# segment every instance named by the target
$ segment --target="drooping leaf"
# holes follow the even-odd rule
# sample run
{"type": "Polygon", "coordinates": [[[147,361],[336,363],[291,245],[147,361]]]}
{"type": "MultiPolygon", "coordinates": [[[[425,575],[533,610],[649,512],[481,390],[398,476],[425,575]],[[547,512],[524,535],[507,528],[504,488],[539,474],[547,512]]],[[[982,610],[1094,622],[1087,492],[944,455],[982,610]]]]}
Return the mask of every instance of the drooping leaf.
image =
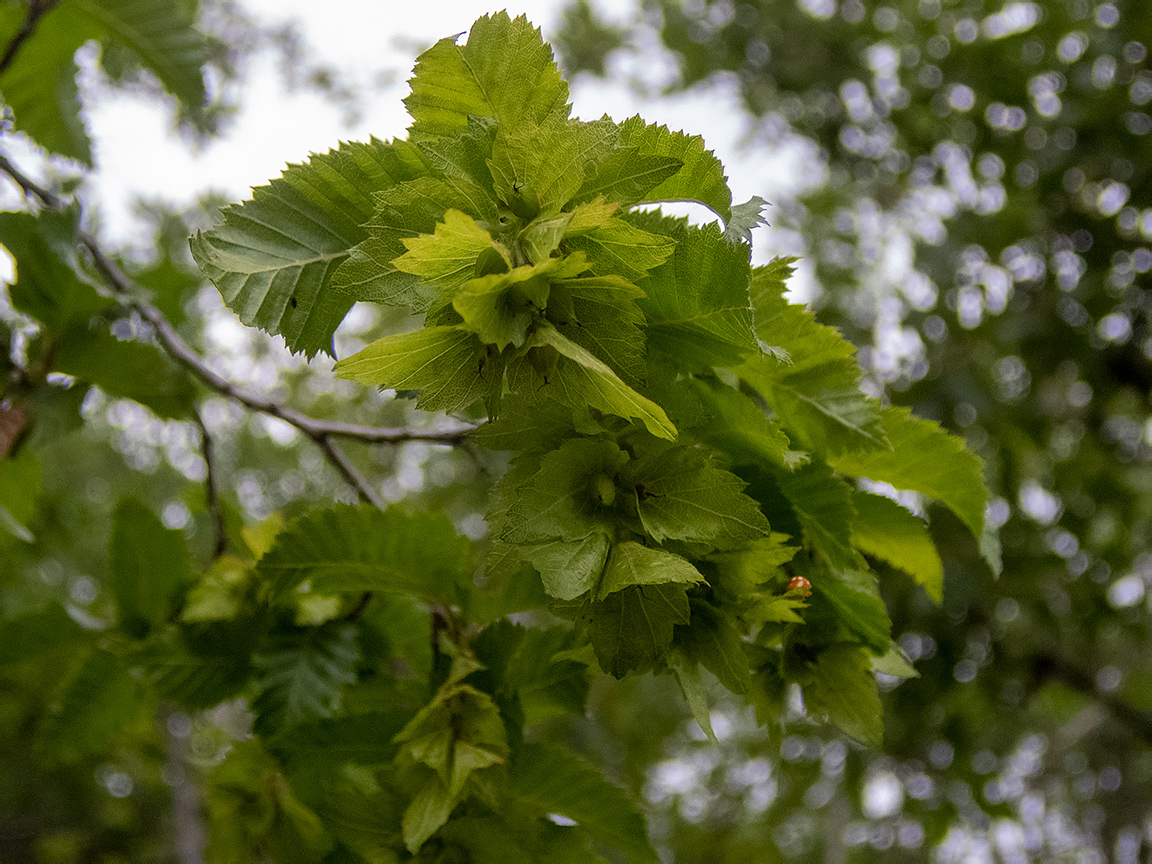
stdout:
{"type": "Polygon", "coordinates": [[[854,358],[855,348],[832,328],[819,324],[813,315],[801,306],[789,304],[782,294],[781,268],[770,266],[753,270],[752,293],[756,334],[774,355],[749,356],[736,372],[762,395],[794,440],[817,454],[835,456],[854,451],[890,450],[880,418],[880,405],[860,390],[861,371],[854,358]]]}
{"type": "Polygon", "coordinates": [[[776,422],[768,417],[749,397],[738,390],[719,383],[698,379],[691,379],[683,383],[700,401],[708,415],[707,419],[691,429],[692,433],[705,442],[721,449],[738,464],[777,465],[791,470],[807,460],[806,454],[791,449],[788,437],[776,422]]]}
{"type": "Polygon", "coordinates": [[[749,663],[740,632],[732,618],[721,609],[705,601],[695,598],[690,601],[691,609],[691,622],[689,627],[679,629],[676,633],[676,641],[693,661],[704,666],[730,691],[738,695],[745,693],[750,683],[749,663]]]}
{"type": "Polygon", "coordinates": [[[446,516],[419,513],[410,515],[391,509],[383,512],[370,507],[339,506],[306,514],[277,537],[275,545],[258,561],[257,576],[269,580],[269,590],[278,597],[308,579],[316,593],[394,591],[455,603],[461,581],[470,582],[474,564],[469,542],[458,535],[446,516]]]}
{"type": "Polygon", "coordinates": [[[852,526],[857,516],[852,505],[852,491],[842,478],[836,477],[828,466],[819,462],[813,462],[790,473],[779,472],[774,478],[803,531],[805,539],[831,566],[843,569],[867,569],[865,562],[851,544],[852,526]]]}
{"type": "Polygon", "coordinates": [[[225,208],[222,223],[193,237],[191,248],[196,261],[220,291],[227,305],[236,312],[244,323],[284,337],[289,348],[312,357],[319,351],[331,352],[330,338],[354,301],[350,295],[332,290],[332,274],[367,235],[362,226],[374,213],[372,194],[422,173],[422,165],[413,163],[412,146],[402,142],[387,144],[373,139],[369,144],[345,144],[337,150],[312,157],[307,164],[290,166],[279,179],[253,190],[252,200],[225,208]]]}
{"type": "Polygon", "coordinates": [[[701,542],[717,548],[732,548],[768,535],[769,523],[753,499],[742,493],[747,484],[735,475],[711,464],[695,448],[677,447],[661,451],[646,458],[629,470],[629,476],[636,484],[637,509],[644,527],[653,538],[661,542],[668,538],[701,542]]]}
{"type": "Polygon", "coordinates": [[[146,637],[153,629],[163,624],[172,614],[177,590],[191,581],[191,568],[183,535],[179,530],[166,528],[150,508],[132,498],[124,498],[113,512],[110,552],[110,584],[116,601],[119,625],[129,635],[138,639],[146,637]]]}
{"type": "Polygon", "coordinates": [[[892,500],[883,496],[857,491],[852,498],[857,515],[852,528],[852,542],[861,551],[886,561],[910,574],[937,603],[941,602],[943,586],[943,564],[922,520],[892,500]]]}
{"type": "Polygon", "coordinates": [[[868,746],[879,747],[883,740],[882,708],[875,679],[871,671],[869,653],[858,645],[837,644],[823,651],[812,666],[813,678],[803,689],[805,707],[810,714],[829,720],[847,734],[868,746]]]}
{"type": "Polygon", "coordinates": [[[589,630],[593,647],[602,669],[619,679],[632,670],[639,672],[651,668],[672,643],[674,625],[688,623],[690,616],[689,605],[684,585],[673,583],[633,586],[609,595],[594,605],[589,630]]]}
{"type": "Polygon", "coordinates": [[[273,736],[291,727],[332,715],[340,707],[343,687],[356,680],[355,666],[361,656],[356,641],[356,628],[348,623],[283,632],[275,635],[271,644],[252,659],[258,674],[255,684],[255,696],[252,706],[255,714],[254,729],[261,736],[273,736]]]}
{"type": "Polygon", "coordinates": [[[409,132],[413,141],[450,135],[467,129],[469,117],[496,119],[503,133],[512,133],[523,119],[540,124],[553,112],[567,118],[568,89],[538,31],[522,16],[512,19],[505,11],[479,18],[473,25],[465,45],[457,45],[454,39],[442,39],[418,58],[411,84],[412,92],[404,101],[414,121],[409,132]]]}
{"type": "Polygon", "coordinates": [[[417,406],[428,410],[458,411],[467,408],[500,384],[500,377],[484,369],[489,355],[484,345],[475,334],[460,326],[433,326],[409,333],[388,336],[371,343],[359,352],[336,363],[334,369],[339,377],[378,387],[420,391],[417,406]]]}
{"type": "Polygon", "coordinates": [[[649,547],[633,541],[625,541],[613,545],[602,579],[596,591],[596,599],[602,601],[609,595],[631,586],[648,586],[674,583],[691,584],[704,581],[704,577],[686,559],[660,549],[649,547]]]}
{"type": "Polygon", "coordinates": [[[966,449],[963,439],[948,433],[935,422],[917,417],[904,407],[890,406],[884,409],[881,418],[884,434],[892,444],[892,449],[841,454],[830,460],[833,467],[844,473],[889,483],[898,488],[916,491],[942,502],[949,506],[978,539],[982,534],[984,522],[984,507],[988,497],[981,460],[966,449]]]}
{"type": "Polygon", "coordinates": [[[448,819],[457,801],[440,779],[431,776],[412,799],[402,818],[402,827],[404,843],[409,852],[415,854],[420,848],[448,819]]]}
{"type": "Polygon", "coordinates": [[[676,680],[695,720],[713,746],[719,743],[711,722],[711,710],[704,682],[698,662],[690,657],[678,645],[674,645],[667,653],[665,660],[676,680]]]}
{"type": "Polygon", "coordinates": [[[640,385],[645,377],[646,334],[644,316],[635,300],[644,295],[640,289],[620,277],[606,276],[566,279],[553,285],[553,306],[564,291],[571,300],[572,316],[566,320],[553,319],[556,327],[564,336],[602,359],[630,386],[640,385]]]}
{"type": "Polygon", "coordinates": [[[812,579],[812,588],[831,604],[842,622],[877,654],[885,654],[891,638],[891,623],[883,600],[880,594],[876,575],[868,570],[828,568],[814,572],[812,579]]]}
{"type": "Polygon", "coordinates": [[[661,407],[626,385],[608,366],[585,349],[565,337],[553,326],[541,326],[535,332],[533,340],[537,346],[554,348],[560,357],[550,376],[540,383],[539,376],[523,363],[517,369],[509,368],[510,382],[516,390],[536,391],[537,398],[550,396],[563,403],[578,409],[588,407],[628,419],[638,418],[653,435],[670,440],[675,439],[676,431],[661,407]],[[515,372],[521,373],[519,378],[514,377],[515,372]]]}
{"type": "Polygon", "coordinates": [[[635,147],[639,154],[647,156],[662,156],[675,158],[683,164],[676,173],[647,191],[636,203],[672,201],[694,201],[705,205],[727,222],[731,216],[731,195],[722,165],[710,150],[705,150],[703,138],[670,131],[666,126],[645,123],[638,115],[621,123],[621,140],[624,145],[635,147]]]}
{"type": "Polygon", "coordinates": [[[607,781],[595,766],[560,745],[535,743],[521,748],[511,766],[510,777],[511,787],[517,798],[547,814],[556,813],[572,820],[595,837],[618,848],[631,861],[658,861],[648,839],[643,818],[635,805],[621,789],[607,781]]]}
{"type": "Polygon", "coordinates": [[[564,600],[572,600],[593,589],[599,581],[609,555],[610,540],[606,534],[595,532],[579,540],[567,541],[558,539],[528,547],[522,547],[522,555],[540,572],[544,587],[549,596],[564,600]]]}

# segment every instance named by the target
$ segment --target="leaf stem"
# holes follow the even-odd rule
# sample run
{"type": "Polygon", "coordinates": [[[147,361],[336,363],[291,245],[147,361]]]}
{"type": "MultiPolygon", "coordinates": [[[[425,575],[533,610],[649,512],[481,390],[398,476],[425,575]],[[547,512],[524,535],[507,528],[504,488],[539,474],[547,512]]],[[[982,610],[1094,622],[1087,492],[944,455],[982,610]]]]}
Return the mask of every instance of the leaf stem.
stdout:
{"type": "Polygon", "coordinates": [[[29,0],[27,16],[0,58],[0,76],[4,73],[12,63],[21,47],[33,34],[40,19],[57,4],[59,0],[29,0]]]}

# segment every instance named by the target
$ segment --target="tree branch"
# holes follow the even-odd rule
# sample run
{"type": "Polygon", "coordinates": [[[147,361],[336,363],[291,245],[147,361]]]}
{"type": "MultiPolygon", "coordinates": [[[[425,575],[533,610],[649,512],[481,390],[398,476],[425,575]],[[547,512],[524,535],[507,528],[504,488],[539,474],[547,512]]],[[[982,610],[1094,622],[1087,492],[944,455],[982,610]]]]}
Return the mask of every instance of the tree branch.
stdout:
{"type": "Polygon", "coordinates": [[[4,73],[14,60],[16,55],[22,46],[33,34],[40,19],[57,4],[58,0],[30,0],[25,20],[0,58],[0,76],[4,73]]]}

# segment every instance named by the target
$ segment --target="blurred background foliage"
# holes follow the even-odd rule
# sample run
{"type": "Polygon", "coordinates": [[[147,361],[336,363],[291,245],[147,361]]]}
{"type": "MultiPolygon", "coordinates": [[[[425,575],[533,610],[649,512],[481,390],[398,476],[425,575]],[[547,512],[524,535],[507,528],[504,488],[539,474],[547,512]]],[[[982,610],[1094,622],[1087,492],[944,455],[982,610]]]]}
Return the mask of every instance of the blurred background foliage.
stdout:
{"type": "MultiPolygon", "coordinates": [[[[661,813],[678,861],[759,860],[765,843],[790,860],[921,860],[929,847],[937,860],[1144,860],[1152,838],[1152,654],[1148,651],[1152,584],[1152,335],[1147,271],[1152,267],[1152,74],[1148,62],[1152,12],[1141,2],[930,0],[760,0],[646,0],[630,22],[603,19],[586,0],[569,3],[557,44],[570,73],[614,76],[641,65],[636,46],[661,45],[669,69],[664,92],[690,91],[719,83],[739,89],[755,151],[767,160],[798,152],[799,190],[771,201],[772,242],[805,259],[811,275],[809,302],[859,346],[875,393],[951,427],[985,458],[995,499],[988,515],[1001,529],[1004,568],[999,580],[976,563],[971,541],[936,511],[931,521],[948,570],[940,608],[896,575],[883,586],[897,633],[921,674],[886,694],[886,752],[866,752],[805,728],[791,728],[782,744],[766,745],[736,712],[721,754],[683,746],[672,728],[665,744],[627,762],[661,813]]],[[[618,704],[611,714],[624,729],[644,715],[618,704]]]]}
{"type": "MultiPolygon", "coordinates": [[[[960,525],[942,508],[930,513],[948,573],[940,607],[895,571],[882,584],[900,643],[917,664],[919,679],[885,680],[886,748],[872,752],[802,720],[796,709],[780,738],[765,737],[748,712],[715,692],[718,747],[704,740],[663,680],[602,681],[591,691],[592,720],[547,722],[648,801],[653,840],[671,861],[1145,860],[1152,846],[1152,544],[1152,354],[1147,277],[1152,264],[1150,13],[1139,0],[1044,2],[793,0],[644,2],[633,20],[603,17],[585,0],[568,4],[553,40],[569,75],[622,78],[655,63],[674,71],[658,85],[671,94],[721,83],[739,90],[756,154],[794,166],[789,192],[771,201],[769,242],[779,253],[803,255],[802,294],[860,347],[872,392],[946,424],[986,459],[1003,549],[1004,573],[995,579],[960,525]]],[[[38,372],[52,337],[0,299],[4,370],[0,426],[0,862],[185,861],[197,842],[197,801],[247,835],[236,848],[309,836],[298,805],[263,772],[267,754],[233,747],[246,722],[237,704],[197,714],[152,708],[132,679],[116,680],[83,728],[61,722],[105,658],[93,635],[109,618],[114,588],[105,581],[115,507],[126,495],[143,501],[187,542],[195,567],[211,561],[216,540],[205,496],[201,433],[172,380],[161,375],[145,392],[125,392],[117,371],[87,368],[79,379],[38,372]],[[40,613],[55,602],[69,609],[56,620],[40,613]]],[[[137,240],[121,264],[219,372],[319,417],[384,426],[428,424],[403,400],[388,400],[317,370],[235,321],[191,264],[185,238],[214,220],[216,200],[183,212],[141,203],[153,241],[137,240]]],[[[260,522],[289,519],[312,501],[353,498],[316,448],[285,425],[199,391],[200,420],[211,436],[226,514],[237,545],[260,546],[260,522]]],[[[298,86],[319,88],[355,111],[356,97],[334,68],[310,66],[301,34],[264,27],[227,2],[180,3],[207,34],[197,49],[214,85],[206,107],[188,89],[181,121],[193,135],[214,135],[242,97],[247,56],[271,45],[298,86]]],[[[388,499],[445,510],[464,534],[482,536],[487,475],[467,451],[417,444],[347,448],[388,499]]],[[[100,59],[111,86],[182,95],[165,77],[112,40],[100,59]]],[[[81,165],[33,153],[37,179],[61,191],[84,190],[81,165]]],[[[341,357],[357,349],[388,312],[358,306],[337,336],[341,357]]],[[[114,303],[101,311],[113,336],[148,338],[148,323],[114,303]]],[[[30,5],[0,3],[0,44],[10,45],[30,5]]],[[[43,84],[71,104],[72,46],[43,84]]],[[[405,610],[375,606],[381,639],[403,639],[405,610]]],[[[55,129],[82,164],[90,152],[73,124],[55,129]]],[[[6,117],[2,152],[28,152],[6,117]]],[[[84,228],[100,233],[99,201],[85,201],[84,228]]],[[[19,222],[6,220],[2,244],[20,242],[19,222]]],[[[636,74],[632,87],[650,93],[653,76],[636,74]]],[[[426,663],[426,640],[402,650],[426,663]]],[[[22,206],[8,183],[5,209],[22,206]]]]}

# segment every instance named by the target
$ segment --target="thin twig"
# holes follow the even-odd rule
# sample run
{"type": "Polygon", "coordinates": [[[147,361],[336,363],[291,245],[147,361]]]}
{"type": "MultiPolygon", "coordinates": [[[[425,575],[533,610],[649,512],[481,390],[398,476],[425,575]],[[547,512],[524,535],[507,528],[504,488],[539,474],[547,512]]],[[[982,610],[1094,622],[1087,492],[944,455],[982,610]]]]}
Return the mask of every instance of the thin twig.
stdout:
{"type": "Polygon", "coordinates": [[[27,197],[35,197],[44,206],[54,210],[63,210],[66,206],[66,202],[60,197],[42,187],[22,172],[4,155],[0,153],[0,170],[9,175],[27,197]]]}
{"type": "Polygon", "coordinates": [[[27,17],[0,58],[0,76],[4,73],[14,60],[16,55],[24,43],[32,36],[39,21],[59,0],[30,0],[27,17]]]}
{"type": "Polygon", "coordinates": [[[208,510],[212,520],[215,541],[212,558],[216,559],[223,554],[227,545],[227,536],[223,514],[220,503],[215,471],[212,439],[199,411],[193,408],[193,417],[200,434],[201,452],[206,465],[205,490],[208,510]]]}
{"type": "Polygon", "coordinates": [[[313,439],[329,461],[345,481],[355,489],[363,502],[369,503],[382,510],[386,508],[386,502],[376,494],[367,480],[346,455],[331,439],[330,435],[321,435],[313,439]]]}

